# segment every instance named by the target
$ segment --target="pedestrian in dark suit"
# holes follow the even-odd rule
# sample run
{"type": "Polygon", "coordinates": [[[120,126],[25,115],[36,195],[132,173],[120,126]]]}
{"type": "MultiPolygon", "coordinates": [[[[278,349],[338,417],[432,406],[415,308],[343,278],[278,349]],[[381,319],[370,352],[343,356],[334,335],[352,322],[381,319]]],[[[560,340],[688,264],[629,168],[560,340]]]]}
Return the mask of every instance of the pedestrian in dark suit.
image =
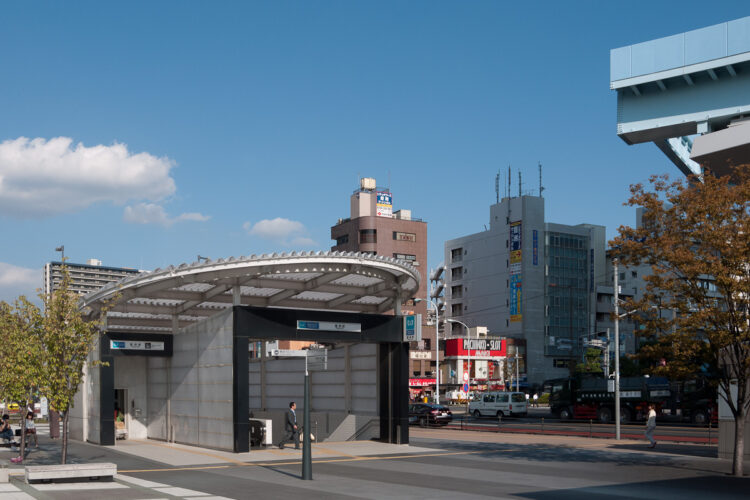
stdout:
{"type": "Polygon", "coordinates": [[[280,449],[283,449],[285,442],[294,440],[295,445],[295,449],[299,449],[299,428],[297,424],[296,410],[296,406],[295,402],[290,402],[289,406],[289,410],[286,414],[285,428],[286,432],[285,436],[278,445],[280,449]]]}

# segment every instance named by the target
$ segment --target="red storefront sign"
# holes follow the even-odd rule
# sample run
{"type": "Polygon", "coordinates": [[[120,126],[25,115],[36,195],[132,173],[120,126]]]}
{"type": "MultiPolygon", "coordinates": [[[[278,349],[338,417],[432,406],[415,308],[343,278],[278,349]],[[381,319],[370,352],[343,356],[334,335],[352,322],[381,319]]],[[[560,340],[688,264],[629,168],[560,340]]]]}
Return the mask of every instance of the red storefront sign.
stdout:
{"type": "Polygon", "coordinates": [[[437,383],[435,378],[409,378],[409,387],[424,387],[433,386],[437,383]]]}
{"type": "Polygon", "coordinates": [[[445,356],[467,357],[469,354],[473,357],[502,357],[506,356],[506,339],[446,339],[445,356]]]}

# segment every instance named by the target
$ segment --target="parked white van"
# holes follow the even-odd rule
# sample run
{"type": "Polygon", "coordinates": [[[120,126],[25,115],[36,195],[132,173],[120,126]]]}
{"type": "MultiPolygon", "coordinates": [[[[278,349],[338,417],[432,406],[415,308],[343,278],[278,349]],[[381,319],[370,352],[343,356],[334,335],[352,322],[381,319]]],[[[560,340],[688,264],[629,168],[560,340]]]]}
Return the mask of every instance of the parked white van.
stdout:
{"type": "Polygon", "coordinates": [[[518,392],[487,392],[489,393],[478,394],[475,400],[471,401],[469,405],[469,413],[477,418],[484,416],[490,416],[494,417],[501,416],[526,416],[528,404],[524,393],[518,392]]]}

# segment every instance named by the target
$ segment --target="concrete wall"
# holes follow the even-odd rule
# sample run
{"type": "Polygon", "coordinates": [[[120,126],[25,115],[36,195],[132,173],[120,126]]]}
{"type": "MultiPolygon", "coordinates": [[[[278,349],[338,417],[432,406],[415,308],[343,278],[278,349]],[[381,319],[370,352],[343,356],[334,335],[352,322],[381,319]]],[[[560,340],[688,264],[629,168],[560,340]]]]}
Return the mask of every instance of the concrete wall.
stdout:
{"type": "MultiPolygon", "coordinates": [[[[87,401],[83,402],[82,407],[87,416],[84,428],[86,431],[86,441],[101,444],[100,421],[100,371],[99,367],[88,366],[86,379],[86,393],[87,401]]],[[[100,359],[100,352],[98,342],[90,356],[91,360],[95,361],[100,359]]]]}
{"type": "Polygon", "coordinates": [[[120,409],[126,414],[125,421],[128,432],[128,439],[147,439],[148,406],[147,389],[148,375],[147,360],[145,356],[114,357],[114,389],[127,389],[127,401],[125,407],[120,409]]]}
{"type": "MultiPolygon", "coordinates": [[[[311,425],[319,441],[328,439],[343,440],[375,438],[379,436],[377,354],[377,344],[357,344],[329,350],[327,371],[310,371],[311,393],[311,425]]],[[[255,418],[273,419],[273,442],[277,444],[284,434],[284,419],[290,401],[296,401],[298,410],[298,419],[301,424],[304,404],[304,358],[272,359],[265,360],[253,359],[249,365],[249,384],[250,410],[255,418]],[[265,365],[265,389],[261,384],[262,372],[265,365]]]]}
{"type": "Polygon", "coordinates": [[[148,438],[171,439],[176,442],[227,450],[233,450],[232,355],[233,345],[232,310],[218,314],[181,330],[174,335],[173,358],[149,358],[148,363],[149,374],[148,383],[148,438]]]}

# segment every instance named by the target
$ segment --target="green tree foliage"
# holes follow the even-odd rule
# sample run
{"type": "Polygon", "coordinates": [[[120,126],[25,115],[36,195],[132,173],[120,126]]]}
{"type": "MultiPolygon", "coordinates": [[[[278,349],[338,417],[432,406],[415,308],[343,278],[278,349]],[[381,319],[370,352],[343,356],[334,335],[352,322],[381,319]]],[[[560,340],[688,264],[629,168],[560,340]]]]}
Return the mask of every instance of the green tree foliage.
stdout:
{"type": "Polygon", "coordinates": [[[25,458],[25,447],[26,409],[29,403],[33,406],[33,398],[37,389],[44,380],[42,357],[43,318],[39,308],[21,296],[12,305],[5,302],[0,302],[0,357],[3,366],[0,372],[0,394],[7,404],[11,402],[18,404],[20,416],[21,431],[20,458],[25,458]]]}
{"type": "Polygon", "coordinates": [[[631,195],[626,205],[644,207],[642,228],[620,227],[619,234],[611,243],[619,260],[626,265],[650,264],[653,273],[645,278],[646,286],[642,300],[626,304],[627,309],[639,309],[645,332],[657,341],[644,348],[642,360],[657,364],[648,369],[680,378],[694,375],[696,370],[708,365],[717,375],[717,384],[724,394],[730,394],[730,386],[735,384],[737,399],[728,398],[727,402],[735,418],[735,445],[733,473],[741,476],[743,472],[744,426],[750,404],[748,381],[750,377],[750,341],[748,308],[750,297],[750,167],[735,168],[732,177],[717,178],[708,174],[702,179],[671,182],[667,176],[652,176],[649,191],[641,184],[631,186],[631,195]],[[660,314],[667,309],[671,314],[660,314]]]}
{"type": "Polygon", "coordinates": [[[45,302],[45,311],[43,325],[44,369],[46,381],[41,391],[47,396],[51,407],[63,413],[63,429],[61,463],[66,463],[67,455],[69,420],[69,413],[84,376],[84,367],[88,361],[95,366],[97,362],[89,360],[89,354],[98,346],[99,332],[99,323],[86,320],[78,306],[78,296],[70,290],[71,280],[67,266],[62,266],[62,278],[57,290],[49,296],[42,297],[45,302]]]}
{"type": "Polygon", "coordinates": [[[595,374],[599,375],[603,374],[603,370],[601,362],[601,357],[602,353],[599,349],[593,348],[587,348],[584,354],[584,359],[582,363],[576,363],[575,372],[581,374],[595,374]]]}

